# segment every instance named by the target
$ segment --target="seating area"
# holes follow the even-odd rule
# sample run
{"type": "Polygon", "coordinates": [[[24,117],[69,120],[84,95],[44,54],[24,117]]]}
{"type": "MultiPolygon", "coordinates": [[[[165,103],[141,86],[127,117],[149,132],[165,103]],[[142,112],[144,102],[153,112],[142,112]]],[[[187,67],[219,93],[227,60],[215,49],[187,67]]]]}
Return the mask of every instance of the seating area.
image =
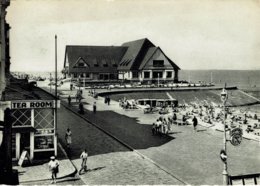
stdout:
{"type": "Polygon", "coordinates": [[[138,109],[136,101],[132,99],[133,100],[129,100],[124,97],[122,100],[119,100],[119,106],[123,108],[124,109],[131,109],[129,110],[134,109],[138,109]]]}

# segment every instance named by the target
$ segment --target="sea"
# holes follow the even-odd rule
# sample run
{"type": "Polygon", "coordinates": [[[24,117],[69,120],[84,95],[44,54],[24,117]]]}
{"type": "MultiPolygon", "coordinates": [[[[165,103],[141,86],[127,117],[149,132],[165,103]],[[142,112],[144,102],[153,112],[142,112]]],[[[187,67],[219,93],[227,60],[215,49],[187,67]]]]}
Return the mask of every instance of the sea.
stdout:
{"type": "MultiPolygon", "coordinates": [[[[180,70],[179,73],[179,80],[192,82],[196,83],[197,82],[204,82],[208,83],[211,82],[217,85],[224,85],[226,83],[227,86],[236,86],[243,89],[246,88],[260,89],[260,70],[180,70]]],[[[23,73],[30,75],[30,76],[47,78],[48,79],[55,76],[55,72],[15,72],[13,73],[25,74],[23,73]]],[[[58,71],[58,77],[62,78],[62,73],[58,71]]]]}
{"type": "Polygon", "coordinates": [[[215,84],[219,85],[223,84],[223,87],[225,83],[229,86],[236,86],[239,88],[260,88],[260,70],[181,70],[179,74],[179,79],[182,80],[187,80],[193,82],[200,82],[198,81],[207,82],[212,82],[215,84]]]}

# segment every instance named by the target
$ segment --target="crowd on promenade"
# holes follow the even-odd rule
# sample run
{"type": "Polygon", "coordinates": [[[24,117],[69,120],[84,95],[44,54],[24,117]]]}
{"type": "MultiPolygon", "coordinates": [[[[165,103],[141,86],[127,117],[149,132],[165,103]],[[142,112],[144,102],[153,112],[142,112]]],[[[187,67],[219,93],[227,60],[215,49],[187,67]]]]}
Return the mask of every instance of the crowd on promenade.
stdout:
{"type": "MultiPolygon", "coordinates": [[[[251,133],[255,135],[260,136],[260,119],[258,119],[257,113],[247,110],[243,110],[238,108],[230,107],[225,107],[225,111],[224,113],[222,105],[214,103],[215,102],[196,100],[198,101],[193,102],[181,104],[177,106],[171,105],[160,105],[160,107],[152,107],[149,105],[145,105],[144,113],[155,113],[157,112],[161,115],[152,123],[152,134],[166,134],[172,132],[172,124],[181,125],[193,125],[194,129],[198,123],[202,125],[207,126],[223,125],[224,114],[225,112],[226,130],[230,130],[237,127],[241,128],[244,132],[251,133]]],[[[119,104],[121,108],[127,109],[131,109],[138,108],[138,103],[134,100],[129,100],[125,98],[119,100],[119,104]]]]}
{"type": "Polygon", "coordinates": [[[137,106],[137,102],[136,101],[132,99],[133,100],[129,100],[124,97],[122,100],[120,98],[119,102],[119,106],[123,108],[124,109],[137,109],[138,107],[137,106]]]}
{"type": "MultiPolygon", "coordinates": [[[[193,124],[194,115],[200,124],[207,126],[221,125],[223,122],[224,114],[222,105],[210,101],[202,100],[198,100],[193,102],[178,104],[178,106],[172,105],[161,105],[157,107],[153,107],[147,104],[144,109],[144,113],[154,113],[158,112],[160,115],[154,122],[152,126],[152,130],[154,134],[159,133],[166,134],[172,131],[171,129],[173,124],[180,125],[189,125],[193,124]]],[[[226,120],[227,130],[237,127],[242,128],[245,132],[260,136],[260,120],[258,117],[256,112],[232,107],[226,107],[225,114],[226,120]]],[[[136,100],[124,97],[119,100],[119,106],[126,110],[136,109],[140,108],[136,100]]],[[[104,99],[105,104],[110,105],[111,97],[107,95],[104,99]]],[[[95,97],[96,93],[95,88],[89,91],[89,96],[95,97]]],[[[79,110],[83,112],[83,105],[78,98],[79,103],[79,110]]],[[[78,97],[82,97],[82,91],[77,91],[78,97]]],[[[93,104],[93,112],[97,113],[96,112],[96,104],[93,104]]],[[[71,101],[71,98],[68,99],[69,105],[71,101]]]]}

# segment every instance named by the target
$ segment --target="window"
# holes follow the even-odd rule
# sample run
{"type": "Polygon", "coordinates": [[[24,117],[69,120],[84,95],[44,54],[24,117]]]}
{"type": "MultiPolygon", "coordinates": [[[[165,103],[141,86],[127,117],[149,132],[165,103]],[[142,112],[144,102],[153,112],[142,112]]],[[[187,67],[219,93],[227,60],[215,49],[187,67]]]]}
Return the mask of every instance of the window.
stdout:
{"type": "Polygon", "coordinates": [[[172,72],[168,71],[166,73],[166,78],[172,78],[172,72]]]}
{"type": "Polygon", "coordinates": [[[108,65],[107,61],[103,59],[102,61],[103,67],[108,67],[108,65]]]}
{"type": "Polygon", "coordinates": [[[112,79],[116,79],[116,74],[112,74],[108,75],[111,76],[108,78],[112,79]]]}
{"type": "Polygon", "coordinates": [[[153,60],[153,67],[163,67],[164,65],[164,60],[153,60]]]}
{"type": "Polygon", "coordinates": [[[54,147],[54,136],[35,136],[34,141],[34,146],[35,150],[42,149],[53,149],[54,147]]]}
{"type": "Polygon", "coordinates": [[[150,72],[144,72],[144,78],[150,78],[150,72]]]}
{"type": "Polygon", "coordinates": [[[113,59],[111,59],[112,65],[113,67],[117,67],[118,66],[115,60],[113,59]]]}
{"type": "Polygon", "coordinates": [[[138,72],[134,71],[133,73],[132,71],[133,78],[138,78],[138,72]]]}
{"type": "Polygon", "coordinates": [[[158,78],[158,75],[160,79],[161,78],[163,77],[163,72],[155,72],[157,71],[153,72],[153,78],[158,78]]]}
{"type": "Polygon", "coordinates": [[[99,66],[97,60],[98,59],[92,59],[94,60],[93,65],[94,63],[94,67],[98,67],[99,66]]]}
{"type": "Polygon", "coordinates": [[[13,110],[11,113],[12,119],[13,117],[13,121],[12,125],[15,126],[26,126],[31,125],[31,110],[29,109],[21,109],[17,110],[13,110]]]}
{"type": "Polygon", "coordinates": [[[37,130],[38,132],[38,130],[53,129],[54,127],[54,110],[52,109],[35,109],[34,112],[34,123],[35,127],[37,130]]]}
{"type": "Polygon", "coordinates": [[[78,67],[85,67],[87,65],[83,62],[79,62],[78,65],[78,67]]]}

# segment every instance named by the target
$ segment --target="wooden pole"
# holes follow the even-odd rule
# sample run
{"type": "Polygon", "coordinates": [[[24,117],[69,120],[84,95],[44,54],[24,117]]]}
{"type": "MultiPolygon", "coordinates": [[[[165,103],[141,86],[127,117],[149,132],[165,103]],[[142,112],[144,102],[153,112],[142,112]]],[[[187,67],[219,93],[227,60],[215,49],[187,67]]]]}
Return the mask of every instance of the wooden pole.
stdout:
{"type": "MultiPolygon", "coordinates": [[[[58,99],[57,90],[57,35],[55,35],[55,131],[56,141],[57,139],[57,116],[58,118],[57,113],[57,103],[58,99]]],[[[55,154],[56,156],[56,151],[55,154]]]]}

